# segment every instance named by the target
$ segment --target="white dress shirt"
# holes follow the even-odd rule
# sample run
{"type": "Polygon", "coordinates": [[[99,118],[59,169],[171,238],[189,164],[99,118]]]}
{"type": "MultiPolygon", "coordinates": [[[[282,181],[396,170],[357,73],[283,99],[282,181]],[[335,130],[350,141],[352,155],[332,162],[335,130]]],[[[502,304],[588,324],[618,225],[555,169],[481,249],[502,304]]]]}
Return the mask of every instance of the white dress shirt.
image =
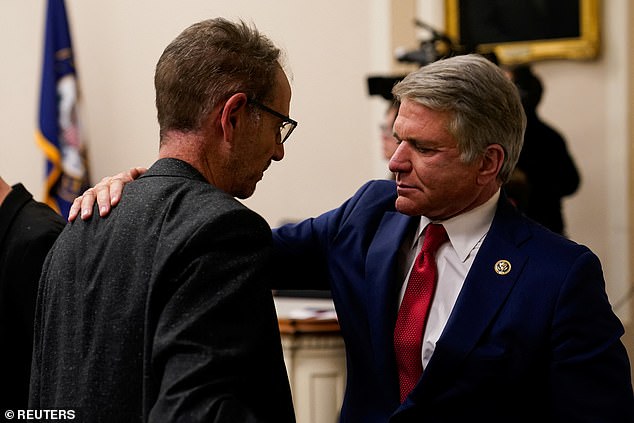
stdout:
{"type": "MultiPolygon", "coordinates": [[[[436,344],[446,325],[470,268],[493,220],[500,193],[499,189],[487,202],[467,212],[447,220],[432,222],[444,225],[450,241],[441,246],[436,254],[436,259],[438,274],[438,281],[426,324],[421,353],[423,370],[429,361],[435,349],[436,344]]],[[[399,306],[402,301],[414,261],[419,252],[423,242],[423,231],[431,221],[425,217],[421,217],[417,232],[406,258],[407,274],[400,293],[399,306]]]]}

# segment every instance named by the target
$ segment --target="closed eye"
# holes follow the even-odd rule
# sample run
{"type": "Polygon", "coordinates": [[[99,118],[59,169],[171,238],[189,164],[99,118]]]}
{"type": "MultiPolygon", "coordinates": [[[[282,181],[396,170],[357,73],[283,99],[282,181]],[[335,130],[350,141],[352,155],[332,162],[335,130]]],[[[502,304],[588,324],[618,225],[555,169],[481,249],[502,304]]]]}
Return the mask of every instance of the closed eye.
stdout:
{"type": "Polygon", "coordinates": [[[396,143],[400,145],[403,141],[404,142],[408,143],[413,149],[422,154],[430,154],[435,152],[439,150],[438,149],[434,147],[428,146],[430,145],[423,142],[419,142],[412,140],[401,140],[403,139],[396,138],[396,143]]]}
{"type": "Polygon", "coordinates": [[[438,151],[434,148],[432,148],[414,143],[412,145],[416,151],[417,151],[423,154],[428,154],[438,151]]]}

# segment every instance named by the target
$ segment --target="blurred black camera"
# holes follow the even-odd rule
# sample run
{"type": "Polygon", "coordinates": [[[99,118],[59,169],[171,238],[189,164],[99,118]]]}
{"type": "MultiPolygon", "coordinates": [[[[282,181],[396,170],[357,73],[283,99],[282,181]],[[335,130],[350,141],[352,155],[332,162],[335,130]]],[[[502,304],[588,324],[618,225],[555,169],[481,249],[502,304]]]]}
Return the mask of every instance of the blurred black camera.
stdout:
{"type": "Polygon", "coordinates": [[[408,51],[399,48],[395,53],[395,58],[400,62],[417,64],[421,66],[434,62],[442,58],[454,55],[458,53],[458,49],[447,35],[441,33],[431,26],[419,20],[415,20],[415,25],[430,32],[432,37],[421,42],[418,50],[408,51]]]}
{"type": "MultiPolygon", "coordinates": [[[[395,59],[400,62],[407,63],[413,63],[422,66],[453,55],[461,54],[458,48],[447,35],[441,33],[431,26],[419,20],[415,20],[415,25],[430,32],[431,38],[423,40],[417,50],[408,51],[403,49],[398,49],[395,53],[395,59]]],[[[387,100],[392,100],[392,96],[391,91],[394,85],[404,78],[405,74],[401,76],[372,76],[367,78],[369,95],[380,95],[387,100]]]]}

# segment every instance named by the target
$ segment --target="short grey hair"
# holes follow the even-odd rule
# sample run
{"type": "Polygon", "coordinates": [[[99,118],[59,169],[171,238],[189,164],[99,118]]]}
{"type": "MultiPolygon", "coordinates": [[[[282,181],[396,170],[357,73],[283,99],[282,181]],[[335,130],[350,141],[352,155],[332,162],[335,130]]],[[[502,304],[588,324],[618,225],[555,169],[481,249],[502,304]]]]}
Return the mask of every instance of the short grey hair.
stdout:
{"type": "Polygon", "coordinates": [[[451,115],[447,130],[456,138],[463,161],[470,162],[476,160],[486,149],[487,145],[498,144],[505,150],[505,158],[497,179],[503,183],[508,180],[518,160],[523,142],[526,120],[517,88],[499,67],[480,55],[470,54],[452,57],[431,63],[409,74],[393,88],[393,95],[397,101],[412,100],[434,111],[447,112],[451,115]]]}

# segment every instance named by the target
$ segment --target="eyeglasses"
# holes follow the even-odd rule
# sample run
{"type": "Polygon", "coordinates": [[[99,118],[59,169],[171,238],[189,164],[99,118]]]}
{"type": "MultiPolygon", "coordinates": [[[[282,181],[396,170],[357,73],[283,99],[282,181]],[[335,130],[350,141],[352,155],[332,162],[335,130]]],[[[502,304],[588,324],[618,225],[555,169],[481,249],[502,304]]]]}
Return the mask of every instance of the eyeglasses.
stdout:
{"type": "Polygon", "coordinates": [[[250,103],[264,111],[269,113],[283,120],[279,127],[280,132],[280,140],[277,144],[283,144],[289,137],[298,124],[298,122],[292,119],[288,116],[282,114],[274,110],[255,100],[250,99],[249,102],[250,103]]]}

